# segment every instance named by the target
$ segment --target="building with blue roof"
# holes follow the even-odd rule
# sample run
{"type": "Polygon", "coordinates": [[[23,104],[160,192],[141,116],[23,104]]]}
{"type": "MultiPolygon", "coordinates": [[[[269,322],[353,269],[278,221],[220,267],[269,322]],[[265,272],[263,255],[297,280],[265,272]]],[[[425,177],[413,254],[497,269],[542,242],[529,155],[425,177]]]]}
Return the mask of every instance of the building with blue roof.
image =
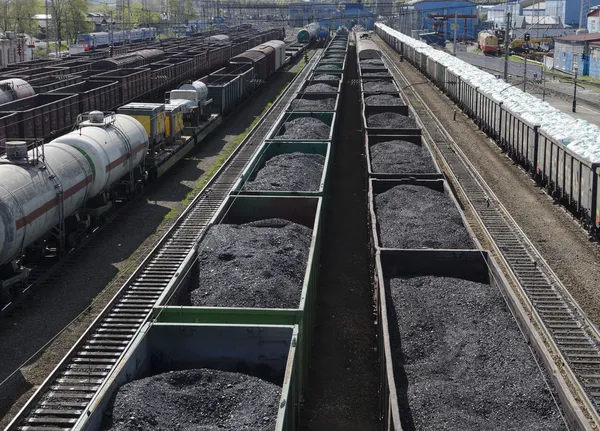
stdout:
{"type": "Polygon", "coordinates": [[[485,28],[479,21],[478,9],[477,4],[466,0],[448,1],[424,0],[413,0],[406,3],[400,12],[399,21],[399,27],[409,35],[411,30],[419,30],[423,32],[432,32],[439,33],[444,39],[451,40],[454,38],[454,31],[451,26],[456,22],[457,26],[457,40],[475,40],[480,30],[485,28]]]}

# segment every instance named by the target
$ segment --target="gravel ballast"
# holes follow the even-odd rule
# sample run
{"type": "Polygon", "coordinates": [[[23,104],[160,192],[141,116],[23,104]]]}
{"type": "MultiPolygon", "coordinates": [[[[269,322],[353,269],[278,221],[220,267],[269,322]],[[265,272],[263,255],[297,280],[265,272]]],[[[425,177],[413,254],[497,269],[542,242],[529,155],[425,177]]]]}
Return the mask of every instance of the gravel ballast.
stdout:
{"type": "Polygon", "coordinates": [[[311,117],[301,117],[284,123],[282,129],[283,133],[275,137],[275,139],[284,139],[299,140],[303,139],[312,140],[316,139],[325,140],[329,138],[330,126],[318,119],[311,117]]]}
{"type": "Polygon", "coordinates": [[[325,74],[318,74],[313,76],[312,80],[319,81],[317,80],[326,81],[338,81],[340,80],[340,76],[339,75],[325,74]]]}
{"type": "Polygon", "coordinates": [[[363,87],[365,92],[396,92],[398,91],[392,82],[380,80],[370,80],[363,83],[363,87]]]}
{"type": "Polygon", "coordinates": [[[410,142],[399,140],[382,142],[372,145],[369,150],[370,151],[371,167],[373,172],[378,173],[386,173],[390,174],[397,173],[435,173],[436,169],[433,161],[428,151],[423,147],[410,142]]]}
{"type": "Polygon", "coordinates": [[[383,247],[391,248],[410,249],[430,248],[437,249],[473,249],[473,244],[464,225],[459,211],[449,196],[442,192],[434,190],[424,186],[408,185],[398,185],[385,192],[375,196],[375,207],[380,241],[383,247]]]}
{"type": "Polygon", "coordinates": [[[364,98],[365,104],[369,106],[401,106],[405,104],[401,98],[388,94],[383,94],[379,95],[374,95],[368,96],[364,98]]]}
{"type": "Polygon", "coordinates": [[[312,230],[304,226],[280,219],[268,219],[240,225],[215,225],[210,228],[199,249],[199,287],[191,292],[190,299],[193,306],[283,308],[298,308],[311,242],[312,230]]]}
{"type": "Polygon", "coordinates": [[[318,83],[309,85],[305,88],[305,92],[326,93],[328,93],[337,92],[338,88],[324,83],[318,83]]]}
{"type": "Polygon", "coordinates": [[[331,98],[317,99],[298,98],[292,101],[291,106],[293,110],[318,111],[332,111],[335,109],[336,99],[332,97],[331,98]]]}
{"type": "Polygon", "coordinates": [[[413,426],[403,424],[403,428],[427,431],[454,430],[468,431],[491,430],[566,430],[565,426],[546,386],[532,355],[498,289],[481,283],[445,277],[422,276],[411,278],[395,278],[388,281],[392,302],[388,307],[392,356],[401,417],[412,417],[413,426]]]}
{"type": "Polygon", "coordinates": [[[188,431],[247,430],[274,430],[281,391],[279,385],[245,374],[209,369],[197,369],[195,370],[173,371],[133,381],[121,386],[114,397],[109,426],[104,429],[112,431],[139,430],[184,430],[188,431]]]}
{"type": "Polygon", "coordinates": [[[377,114],[370,115],[367,119],[367,126],[374,128],[405,129],[410,129],[417,128],[416,122],[413,118],[396,113],[390,112],[385,112],[377,114]]]}
{"type": "Polygon", "coordinates": [[[247,182],[244,187],[245,190],[258,191],[319,191],[325,161],[325,157],[319,154],[309,154],[296,152],[294,153],[277,155],[266,161],[265,166],[258,171],[254,180],[247,182]]]}

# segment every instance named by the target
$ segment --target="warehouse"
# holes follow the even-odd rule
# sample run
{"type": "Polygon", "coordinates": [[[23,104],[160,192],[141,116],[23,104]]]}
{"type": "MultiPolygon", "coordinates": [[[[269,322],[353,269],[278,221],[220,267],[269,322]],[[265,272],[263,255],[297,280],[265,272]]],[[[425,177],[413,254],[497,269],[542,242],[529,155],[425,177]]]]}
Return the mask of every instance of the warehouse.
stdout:
{"type": "Polygon", "coordinates": [[[555,38],[554,67],[567,72],[574,72],[573,65],[578,64],[578,74],[583,75],[588,75],[596,77],[600,77],[600,60],[599,56],[600,52],[600,34],[596,33],[587,33],[555,38]]]}

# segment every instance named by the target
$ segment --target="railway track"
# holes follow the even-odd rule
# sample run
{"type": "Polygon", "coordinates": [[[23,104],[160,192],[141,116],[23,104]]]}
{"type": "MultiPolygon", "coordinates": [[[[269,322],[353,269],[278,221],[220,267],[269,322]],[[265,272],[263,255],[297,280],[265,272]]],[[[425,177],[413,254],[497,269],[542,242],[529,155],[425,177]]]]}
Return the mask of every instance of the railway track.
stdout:
{"type": "MultiPolygon", "coordinates": [[[[534,321],[541,324],[543,332],[552,350],[559,358],[555,360],[572,385],[571,389],[588,415],[591,423],[600,424],[598,413],[600,405],[600,332],[590,321],[557,276],[498,199],[435,115],[427,106],[400,68],[397,54],[381,39],[377,38],[377,42],[383,52],[395,78],[402,88],[403,95],[410,103],[417,114],[423,127],[425,137],[429,142],[432,149],[440,155],[454,178],[452,182],[461,189],[490,243],[494,245],[506,268],[517,283],[532,312],[534,321]]],[[[405,62],[402,67],[410,67],[405,62]]]]}
{"type": "Polygon", "coordinates": [[[68,354],[54,370],[10,424],[7,430],[38,431],[61,431],[73,429],[119,360],[140,328],[147,320],[153,307],[161,296],[169,290],[183,270],[195,257],[197,243],[215,212],[226,197],[248,161],[314,66],[322,51],[318,49],[310,62],[294,79],[280,97],[251,131],[242,143],[163,237],[68,354]]]}
{"type": "MultiPolygon", "coordinates": [[[[110,215],[105,223],[96,228],[93,232],[89,233],[81,243],[74,247],[53,258],[48,258],[41,262],[31,267],[31,272],[27,278],[25,286],[18,296],[4,303],[0,302],[0,320],[8,316],[15,311],[25,298],[30,295],[33,291],[42,289],[49,288],[59,281],[63,273],[63,270],[77,265],[78,255],[80,250],[93,248],[101,239],[103,232],[109,232],[119,221],[120,216],[129,208],[135,206],[140,198],[144,197],[144,192],[137,195],[129,201],[124,204],[118,206],[118,210],[114,212],[110,215]]],[[[286,45],[286,49],[292,47],[298,47],[298,42],[291,42],[286,45]]],[[[286,62],[288,65],[296,59],[297,55],[293,57],[287,57],[286,62]]],[[[165,95],[161,93],[161,97],[153,100],[155,102],[162,103],[165,95]]]]}

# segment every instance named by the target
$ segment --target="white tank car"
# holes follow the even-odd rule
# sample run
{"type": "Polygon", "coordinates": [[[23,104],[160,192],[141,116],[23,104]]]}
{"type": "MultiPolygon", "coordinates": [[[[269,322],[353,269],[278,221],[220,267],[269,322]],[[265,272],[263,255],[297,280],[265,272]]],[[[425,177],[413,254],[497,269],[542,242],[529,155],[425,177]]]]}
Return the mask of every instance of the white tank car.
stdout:
{"type": "Polygon", "coordinates": [[[28,97],[35,95],[35,91],[33,89],[31,85],[24,80],[16,78],[12,79],[0,80],[0,105],[6,103],[16,100],[28,97]]]}
{"type": "Polygon", "coordinates": [[[46,234],[64,218],[72,215],[84,206],[87,201],[107,189],[141,163],[146,153],[148,139],[143,126],[136,120],[126,115],[114,115],[104,118],[103,113],[91,113],[93,120],[82,123],[81,128],[44,145],[44,158],[35,163],[30,162],[35,159],[33,151],[28,151],[29,161],[22,157],[26,150],[21,150],[21,157],[11,154],[15,153],[12,148],[19,145],[7,144],[7,155],[0,159],[0,265],[5,264],[20,254],[22,250],[46,234]],[[62,190],[62,209],[60,194],[62,190]]]}
{"type": "MultiPolygon", "coordinates": [[[[63,211],[65,215],[70,215],[83,205],[88,198],[93,179],[92,170],[84,155],[74,148],[58,143],[48,143],[44,149],[45,158],[36,165],[28,163],[24,160],[10,160],[6,157],[0,158],[0,265],[10,261],[26,247],[45,234],[54,226],[59,223],[59,211],[63,211]],[[58,206],[61,189],[63,198],[63,209],[58,206]]],[[[29,151],[29,157],[34,158],[33,151],[29,151]]],[[[10,153],[10,142],[7,146],[7,153],[10,153]]],[[[26,153],[26,143],[21,143],[26,153]]]]}
{"type": "Polygon", "coordinates": [[[52,143],[62,143],[76,148],[88,158],[94,170],[94,178],[90,198],[94,197],[111,186],[126,175],[143,161],[148,147],[148,137],[143,125],[132,117],[120,114],[104,117],[103,113],[90,113],[90,120],[81,123],[79,130],[64,135],[52,141],[52,143]]]}
{"type": "Polygon", "coordinates": [[[208,119],[210,112],[207,105],[208,91],[207,85],[200,81],[193,81],[193,82],[180,85],[179,88],[170,92],[168,103],[173,105],[180,106],[187,121],[199,121],[203,119],[208,119]]]}

